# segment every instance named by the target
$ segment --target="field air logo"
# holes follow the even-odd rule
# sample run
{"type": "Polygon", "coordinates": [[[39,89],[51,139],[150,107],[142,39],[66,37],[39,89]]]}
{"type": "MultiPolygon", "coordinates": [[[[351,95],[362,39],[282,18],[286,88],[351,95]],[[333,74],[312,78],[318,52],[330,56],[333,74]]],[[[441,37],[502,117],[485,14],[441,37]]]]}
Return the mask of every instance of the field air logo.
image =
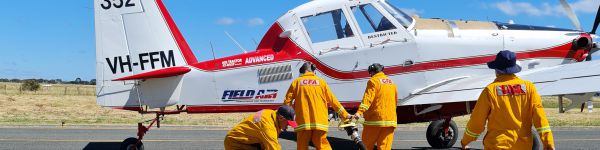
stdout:
{"type": "Polygon", "coordinates": [[[223,93],[221,100],[224,102],[230,102],[232,101],[244,103],[261,102],[273,102],[277,96],[277,94],[278,90],[274,89],[269,89],[265,90],[225,90],[223,93]]]}

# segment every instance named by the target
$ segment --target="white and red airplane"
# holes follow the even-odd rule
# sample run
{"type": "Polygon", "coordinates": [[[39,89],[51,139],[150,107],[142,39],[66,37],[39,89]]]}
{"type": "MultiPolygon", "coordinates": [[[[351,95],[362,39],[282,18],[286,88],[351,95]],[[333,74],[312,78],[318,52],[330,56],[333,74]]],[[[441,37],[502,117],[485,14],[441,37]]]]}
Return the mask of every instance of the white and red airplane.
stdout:
{"type": "Polygon", "coordinates": [[[99,106],[158,114],[147,128],[140,123],[139,137],[125,140],[139,146],[146,131],[166,114],[181,113],[247,112],[276,107],[282,104],[285,92],[294,78],[299,76],[298,68],[307,60],[317,66],[317,75],[325,79],[336,96],[347,110],[358,109],[369,75],[366,70],[371,63],[379,63],[385,66],[384,72],[398,85],[398,102],[397,111],[399,124],[432,121],[427,133],[428,141],[433,147],[452,147],[458,138],[456,125],[451,121],[452,117],[466,115],[470,113],[481,90],[495,78],[494,71],[487,68],[485,63],[494,59],[497,52],[506,49],[516,52],[523,71],[518,75],[535,83],[541,95],[564,95],[575,100],[577,106],[600,90],[596,85],[600,85],[600,61],[585,61],[587,56],[596,50],[593,40],[594,34],[576,30],[491,22],[435,19],[428,19],[410,16],[384,0],[326,0],[310,1],[287,12],[274,23],[266,33],[255,51],[202,62],[198,62],[161,0],[94,0],[95,7],[97,100],[99,106]],[[166,110],[165,107],[177,105],[177,110],[166,110]]]}

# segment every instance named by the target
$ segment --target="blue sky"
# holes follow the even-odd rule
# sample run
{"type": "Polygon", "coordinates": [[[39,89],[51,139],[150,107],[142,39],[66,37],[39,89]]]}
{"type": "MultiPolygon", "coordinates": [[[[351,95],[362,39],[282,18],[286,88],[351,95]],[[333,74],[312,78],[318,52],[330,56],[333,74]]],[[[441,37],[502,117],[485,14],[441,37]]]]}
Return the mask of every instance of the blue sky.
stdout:
{"type": "MultiPolygon", "coordinates": [[[[95,78],[95,43],[93,9],[93,0],[69,0],[67,1],[5,1],[0,12],[0,16],[3,20],[0,24],[0,78],[38,78],[72,80],[79,77],[86,81],[95,78]]],[[[226,1],[182,0],[163,0],[174,19],[196,56],[200,61],[212,59],[209,42],[211,40],[215,48],[215,56],[220,57],[242,53],[223,32],[227,31],[247,49],[253,49],[257,46],[254,41],[259,42],[266,30],[277,18],[288,10],[308,1],[272,0],[226,1]]],[[[418,15],[424,18],[439,18],[506,22],[512,19],[515,23],[566,28],[574,28],[568,19],[561,11],[558,0],[546,1],[521,1],[493,0],[485,1],[469,0],[449,1],[417,0],[388,0],[399,8],[418,15]]],[[[568,0],[578,16],[585,31],[590,31],[600,0],[568,0]]]]}

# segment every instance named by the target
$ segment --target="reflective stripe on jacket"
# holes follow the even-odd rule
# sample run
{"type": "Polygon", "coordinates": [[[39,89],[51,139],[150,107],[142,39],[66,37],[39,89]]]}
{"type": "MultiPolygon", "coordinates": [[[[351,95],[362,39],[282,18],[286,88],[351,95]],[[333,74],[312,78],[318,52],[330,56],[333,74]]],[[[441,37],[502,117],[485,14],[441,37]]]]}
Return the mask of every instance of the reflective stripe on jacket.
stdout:
{"type": "Polygon", "coordinates": [[[515,74],[503,74],[497,76],[496,80],[485,88],[482,92],[471,115],[470,119],[465,130],[465,133],[461,142],[467,144],[477,139],[484,130],[487,120],[487,134],[483,144],[488,147],[515,149],[531,149],[531,147],[513,147],[519,140],[524,141],[530,141],[532,136],[531,131],[532,124],[536,128],[545,147],[554,147],[553,136],[541,102],[541,98],[537,92],[536,87],[529,81],[519,79],[515,74]]]}
{"type": "Polygon", "coordinates": [[[295,129],[296,131],[305,130],[317,130],[328,131],[328,106],[331,106],[341,117],[346,118],[348,114],[333,94],[324,80],[316,76],[311,72],[306,72],[292,82],[286,94],[284,105],[288,105],[294,108],[296,115],[296,121],[298,125],[295,129]]]}
{"type": "Polygon", "coordinates": [[[364,94],[363,99],[356,114],[364,116],[365,120],[364,125],[368,126],[391,127],[397,127],[397,117],[396,113],[397,101],[397,88],[393,81],[382,72],[376,74],[368,81],[366,89],[364,94]]]}

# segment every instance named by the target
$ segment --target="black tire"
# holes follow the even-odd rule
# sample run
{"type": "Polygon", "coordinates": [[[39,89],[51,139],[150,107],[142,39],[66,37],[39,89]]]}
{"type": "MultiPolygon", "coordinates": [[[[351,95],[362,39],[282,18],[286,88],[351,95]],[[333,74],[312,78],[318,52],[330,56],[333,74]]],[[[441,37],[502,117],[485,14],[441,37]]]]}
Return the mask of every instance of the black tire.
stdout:
{"type": "Polygon", "coordinates": [[[533,141],[532,150],[540,150],[541,148],[541,142],[538,134],[535,129],[532,129],[532,135],[533,139],[532,139],[533,141]]]}
{"type": "Polygon", "coordinates": [[[431,122],[427,129],[426,135],[428,143],[434,148],[451,148],[456,142],[458,138],[458,134],[457,133],[458,131],[456,123],[453,121],[450,122],[450,127],[448,131],[449,136],[447,137],[443,137],[443,128],[444,120],[439,120],[431,122]]]}
{"type": "Polygon", "coordinates": [[[137,146],[136,144],[138,140],[136,139],[138,138],[131,137],[126,139],[121,143],[121,145],[120,150],[134,150],[132,149],[139,150],[144,150],[144,147],[142,142],[140,142],[137,146]]]}

